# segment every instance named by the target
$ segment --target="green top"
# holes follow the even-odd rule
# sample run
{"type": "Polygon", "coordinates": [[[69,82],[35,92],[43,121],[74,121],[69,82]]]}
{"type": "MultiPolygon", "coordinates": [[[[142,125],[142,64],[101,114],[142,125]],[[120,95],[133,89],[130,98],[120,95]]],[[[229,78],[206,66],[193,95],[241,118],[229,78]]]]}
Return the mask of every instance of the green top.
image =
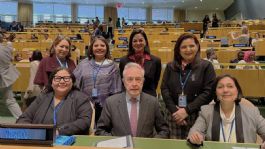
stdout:
{"type": "MultiPolygon", "coordinates": [[[[168,139],[145,138],[144,138],[133,138],[135,148],[144,149],[192,149],[192,146],[189,145],[186,140],[168,139]]],[[[209,141],[204,141],[204,145],[199,149],[232,149],[232,147],[244,147],[259,148],[259,145],[257,144],[234,143],[224,143],[209,141]]],[[[74,146],[96,146],[97,142],[105,140],[114,138],[115,137],[107,136],[77,136],[74,146]]]]}

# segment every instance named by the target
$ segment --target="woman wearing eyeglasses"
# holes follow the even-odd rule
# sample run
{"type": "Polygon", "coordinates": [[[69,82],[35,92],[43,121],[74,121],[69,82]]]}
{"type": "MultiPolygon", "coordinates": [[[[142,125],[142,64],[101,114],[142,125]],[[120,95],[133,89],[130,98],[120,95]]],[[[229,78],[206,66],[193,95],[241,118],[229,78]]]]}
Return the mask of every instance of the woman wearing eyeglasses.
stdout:
{"type": "Polygon", "coordinates": [[[16,123],[41,124],[54,124],[56,127],[56,133],[60,135],[68,135],[87,134],[89,129],[92,115],[92,110],[89,97],[77,90],[75,86],[72,85],[75,83],[75,78],[73,74],[68,69],[64,68],[59,68],[52,72],[48,82],[47,91],[39,95],[35,100],[18,119],[16,123]]]}

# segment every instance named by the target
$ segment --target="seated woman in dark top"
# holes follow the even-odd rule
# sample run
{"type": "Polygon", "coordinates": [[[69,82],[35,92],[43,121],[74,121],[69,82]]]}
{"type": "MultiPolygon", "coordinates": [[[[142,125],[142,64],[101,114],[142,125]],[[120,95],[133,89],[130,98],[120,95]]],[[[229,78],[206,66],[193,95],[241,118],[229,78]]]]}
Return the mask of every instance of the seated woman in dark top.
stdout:
{"type": "Polygon", "coordinates": [[[65,135],[87,134],[89,129],[92,116],[92,110],[89,97],[84,94],[76,89],[73,85],[75,82],[75,78],[73,74],[69,70],[65,68],[57,68],[51,75],[49,79],[47,90],[46,92],[39,95],[35,100],[18,119],[16,123],[41,124],[54,124],[56,127],[56,134],[65,135]]]}

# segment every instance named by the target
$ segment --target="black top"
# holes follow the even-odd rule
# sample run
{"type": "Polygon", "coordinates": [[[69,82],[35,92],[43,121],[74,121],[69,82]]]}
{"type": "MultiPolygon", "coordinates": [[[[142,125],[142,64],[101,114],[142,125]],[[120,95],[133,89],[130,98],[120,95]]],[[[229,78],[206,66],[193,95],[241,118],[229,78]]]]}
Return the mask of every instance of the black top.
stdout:
{"type": "MultiPolygon", "coordinates": [[[[144,77],[145,78],[143,86],[143,92],[147,93],[148,94],[152,95],[156,97],[156,88],[157,88],[160,77],[161,71],[161,62],[160,58],[156,57],[157,56],[150,55],[151,59],[152,60],[145,60],[144,65],[145,74],[144,77]]],[[[123,72],[124,68],[127,63],[132,62],[127,56],[125,56],[120,59],[119,69],[120,68],[121,77],[123,78],[123,72]]]]}
{"type": "MultiPolygon", "coordinates": [[[[213,66],[209,61],[203,60],[199,60],[196,64],[192,65],[187,65],[183,73],[182,74],[182,79],[185,79],[187,76],[190,69],[191,73],[184,88],[184,94],[187,95],[187,107],[185,108],[187,113],[190,114],[194,113],[199,111],[201,106],[207,104],[212,100],[212,96],[211,94],[212,90],[212,86],[215,80],[216,76],[213,66]]],[[[181,95],[182,91],[182,90],[180,82],[181,66],[180,65],[177,69],[172,66],[172,62],[171,62],[167,64],[163,77],[163,79],[161,87],[161,91],[163,98],[164,101],[168,110],[172,113],[176,112],[176,105],[178,105],[178,98],[180,93],[181,95]]]]}

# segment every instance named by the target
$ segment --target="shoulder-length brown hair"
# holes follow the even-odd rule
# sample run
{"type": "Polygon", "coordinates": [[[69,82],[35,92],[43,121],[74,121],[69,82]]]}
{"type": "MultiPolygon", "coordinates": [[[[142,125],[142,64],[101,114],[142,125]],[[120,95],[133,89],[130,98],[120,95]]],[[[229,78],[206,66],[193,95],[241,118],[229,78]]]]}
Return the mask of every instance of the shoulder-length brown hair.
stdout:
{"type": "Polygon", "coordinates": [[[129,47],[127,56],[129,56],[135,54],[135,50],[132,46],[133,39],[135,35],[139,34],[143,35],[144,39],[145,39],[146,45],[144,49],[144,53],[149,54],[150,54],[150,50],[148,41],[146,33],[141,29],[134,29],[131,34],[129,40],[129,47]]]}
{"type": "Polygon", "coordinates": [[[236,99],[235,102],[237,105],[241,100],[242,97],[243,99],[243,95],[242,90],[236,78],[228,74],[223,74],[225,75],[221,75],[217,77],[213,86],[213,91],[212,89],[213,93],[213,98],[216,103],[219,103],[220,101],[217,97],[216,93],[216,89],[219,82],[221,80],[224,78],[228,77],[228,78],[232,79],[238,91],[238,94],[236,99]]]}
{"type": "Polygon", "coordinates": [[[66,55],[66,59],[69,59],[71,56],[71,42],[69,38],[65,36],[62,35],[58,35],[54,41],[53,42],[51,47],[49,51],[50,51],[50,57],[52,57],[55,53],[55,48],[62,40],[66,40],[69,44],[69,52],[67,56],[66,55]]]}
{"type": "Polygon", "coordinates": [[[187,39],[193,39],[195,43],[198,47],[198,49],[197,53],[195,57],[195,60],[200,58],[200,44],[196,36],[190,33],[185,33],[181,35],[180,35],[176,42],[174,49],[174,60],[173,60],[175,64],[181,65],[181,62],[183,58],[182,57],[180,53],[180,47],[183,41],[187,39]]]}
{"type": "Polygon", "coordinates": [[[108,43],[106,39],[102,36],[95,36],[92,40],[92,41],[89,47],[87,55],[89,60],[91,60],[93,57],[95,60],[95,56],[93,52],[93,47],[95,43],[97,40],[101,40],[106,46],[106,51],[105,58],[107,59],[111,59],[110,52],[109,44],[108,43]]]}

